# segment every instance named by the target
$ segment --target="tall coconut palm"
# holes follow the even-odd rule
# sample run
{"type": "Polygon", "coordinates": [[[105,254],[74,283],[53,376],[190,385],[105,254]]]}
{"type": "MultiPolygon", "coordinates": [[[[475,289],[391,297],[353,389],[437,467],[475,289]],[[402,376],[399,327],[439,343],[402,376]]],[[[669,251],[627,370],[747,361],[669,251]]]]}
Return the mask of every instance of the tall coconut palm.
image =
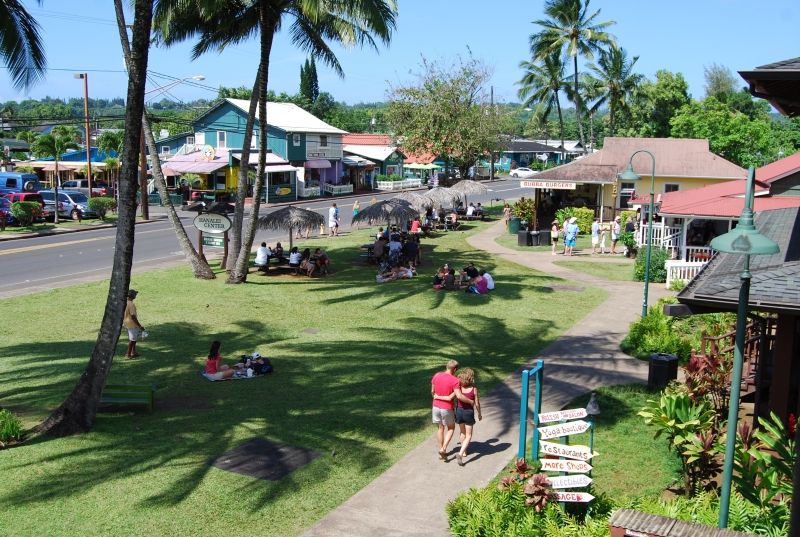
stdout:
{"type": "Polygon", "coordinates": [[[540,122],[548,122],[554,104],[558,113],[562,151],[564,146],[564,125],[559,94],[564,90],[567,83],[564,76],[565,66],[561,53],[545,56],[540,63],[526,61],[520,62],[520,66],[525,72],[523,78],[516,83],[521,86],[518,92],[518,97],[523,100],[523,106],[528,107],[536,106],[533,117],[540,122]]]}
{"type": "Polygon", "coordinates": [[[231,258],[236,260],[228,279],[228,283],[241,283],[246,281],[250,252],[257,228],[257,220],[260,204],[267,144],[267,125],[266,102],[270,56],[274,37],[287,18],[292,21],[289,31],[290,38],[300,48],[325,62],[341,75],[343,70],[326,41],[337,42],[345,47],[364,46],[375,46],[373,35],[385,43],[389,42],[394,27],[397,10],[395,0],[359,0],[346,2],[318,0],[211,0],[200,3],[181,0],[159,0],[156,9],[156,41],[167,45],[171,45],[198,36],[193,51],[194,59],[211,50],[222,51],[226,46],[240,44],[256,34],[260,39],[260,61],[245,127],[240,171],[230,248],[231,258]],[[252,211],[245,236],[242,238],[242,229],[250,146],[256,112],[259,120],[259,155],[252,211]]]}
{"type": "Polygon", "coordinates": [[[128,88],[126,101],[124,153],[120,181],[119,213],[112,270],[105,309],[98,336],[89,361],[84,371],[71,394],[36,430],[45,431],[54,436],[61,436],[91,430],[119,339],[129,287],[133,255],[138,170],[137,163],[140,143],[141,123],[144,112],[144,96],[151,27],[153,0],[135,0],[131,50],[133,61],[128,64],[128,88]]]}
{"type": "MultiPolygon", "coordinates": [[[[0,55],[12,78],[15,89],[19,91],[30,89],[45,77],[46,62],[43,43],[41,39],[39,25],[27,11],[20,0],[0,0],[0,55]]],[[[42,0],[37,0],[38,5],[42,5],[42,0]]]]}
{"type": "Polygon", "coordinates": [[[22,131],[17,134],[16,139],[19,141],[23,141],[32,144],[34,141],[41,133],[33,131],[22,131]]]}
{"type": "MultiPolygon", "coordinates": [[[[564,52],[573,59],[573,86],[579,89],[578,55],[591,60],[602,47],[615,47],[615,38],[603,30],[616,23],[612,21],[596,23],[595,19],[600,12],[599,9],[589,15],[588,11],[590,0],[546,0],[544,13],[549,18],[533,21],[542,28],[539,32],[530,36],[530,48],[534,59],[541,60],[548,56],[564,52]]],[[[580,120],[581,114],[581,104],[580,91],[576,91],[574,96],[580,139],[585,151],[586,145],[583,126],[580,120]]]]}
{"type": "Polygon", "coordinates": [[[60,183],[58,164],[64,154],[70,149],[77,150],[79,147],[72,136],[56,133],[42,135],[35,138],[31,146],[31,152],[38,158],[53,158],[55,170],[54,188],[56,208],[54,212],[54,223],[59,224],[58,203],[58,191],[60,183]]]}
{"type": "Polygon", "coordinates": [[[597,85],[603,89],[597,103],[608,105],[609,110],[610,136],[614,137],[615,127],[615,113],[628,109],[628,98],[643,79],[643,75],[633,73],[633,67],[640,56],[634,56],[629,59],[625,48],[613,48],[601,51],[597,64],[591,63],[587,65],[594,75],[597,85]]]}

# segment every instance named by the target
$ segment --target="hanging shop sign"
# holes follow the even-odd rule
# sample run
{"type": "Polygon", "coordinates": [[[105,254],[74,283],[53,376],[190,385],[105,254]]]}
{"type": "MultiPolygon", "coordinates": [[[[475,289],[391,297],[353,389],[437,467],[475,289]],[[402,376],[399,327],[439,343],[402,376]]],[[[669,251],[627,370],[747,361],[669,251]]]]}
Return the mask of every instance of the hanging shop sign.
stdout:
{"type": "Polygon", "coordinates": [[[555,190],[563,189],[570,190],[574,190],[576,187],[576,183],[572,182],[558,182],[536,181],[520,181],[520,188],[539,188],[555,190]]]}

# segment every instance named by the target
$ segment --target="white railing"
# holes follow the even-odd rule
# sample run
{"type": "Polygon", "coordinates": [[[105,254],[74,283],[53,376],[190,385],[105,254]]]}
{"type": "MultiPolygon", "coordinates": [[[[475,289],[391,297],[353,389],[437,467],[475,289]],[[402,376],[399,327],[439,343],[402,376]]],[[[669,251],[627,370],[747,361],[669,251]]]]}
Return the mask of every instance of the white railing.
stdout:
{"type": "Polygon", "coordinates": [[[674,280],[688,281],[695,277],[706,263],[704,262],[689,262],[678,260],[668,260],[665,264],[667,274],[666,279],[666,285],[668,289],[670,285],[674,280]]]}
{"type": "Polygon", "coordinates": [[[305,188],[298,186],[297,192],[299,197],[307,198],[309,197],[320,196],[320,187],[311,187],[305,188]]]}
{"type": "MultiPolygon", "coordinates": [[[[653,244],[660,247],[670,249],[678,246],[680,237],[682,233],[681,227],[677,226],[666,226],[654,223],[652,232],[653,244]]],[[[643,225],[635,232],[636,240],[640,247],[646,246],[647,242],[647,225],[643,225]]]]}
{"type": "Polygon", "coordinates": [[[714,250],[709,247],[701,246],[686,246],[685,252],[686,250],[685,260],[688,262],[698,262],[707,263],[709,259],[714,255],[714,250]]]}
{"type": "Polygon", "coordinates": [[[407,179],[400,181],[375,181],[375,188],[378,190],[399,190],[411,188],[417,188],[421,187],[421,179],[407,179]]]}
{"type": "Polygon", "coordinates": [[[324,185],[324,191],[332,195],[336,195],[348,193],[353,193],[353,184],[343,185],[337,185],[326,183],[324,185]]]}

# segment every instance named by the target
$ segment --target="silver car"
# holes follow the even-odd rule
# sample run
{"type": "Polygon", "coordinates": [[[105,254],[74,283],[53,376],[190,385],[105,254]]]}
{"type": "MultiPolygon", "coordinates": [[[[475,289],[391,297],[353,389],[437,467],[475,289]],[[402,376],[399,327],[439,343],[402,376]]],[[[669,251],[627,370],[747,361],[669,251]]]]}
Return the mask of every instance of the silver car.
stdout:
{"type": "MultiPolygon", "coordinates": [[[[58,212],[59,216],[69,217],[74,220],[78,219],[79,214],[83,217],[97,217],[96,213],[88,208],[88,197],[84,194],[80,192],[72,190],[59,190],[58,195],[58,212]]],[[[55,192],[52,190],[43,190],[38,193],[44,198],[45,205],[55,210],[56,205],[55,198],[55,192]]]]}

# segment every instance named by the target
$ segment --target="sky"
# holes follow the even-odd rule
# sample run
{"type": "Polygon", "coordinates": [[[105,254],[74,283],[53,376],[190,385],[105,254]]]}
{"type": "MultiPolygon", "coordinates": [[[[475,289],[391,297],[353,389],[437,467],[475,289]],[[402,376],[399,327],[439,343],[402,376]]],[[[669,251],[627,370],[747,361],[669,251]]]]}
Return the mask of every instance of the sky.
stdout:
{"type": "MultiPolygon", "coordinates": [[[[389,46],[379,45],[378,50],[333,48],[344,70],[346,78],[340,79],[332,70],[318,63],[319,88],[346,103],[385,101],[389,84],[401,84],[413,79],[410,71],[417,71],[422,58],[451,60],[470,51],[495,69],[491,82],[498,102],[517,102],[515,82],[521,78],[520,61],[529,60],[529,37],[538,27],[531,22],[543,16],[543,0],[497,0],[490,2],[471,0],[398,0],[399,11],[396,30],[389,46]]],[[[596,21],[616,21],[609,29],[631,56],[639,55],[635,70],[651,79],[659,68],[683,73],[695,98],[703,98],[703,66],[717,63],[737,71],[800,56],[800,2],[792,0],[591,0],[590,10],[601,9],[596,21]]],[[[32,0],[22,0],[42,28],[49,68],[45,81],[26,94],[15,92],[6,71],[0,69],[0,102],[45,97],[83,97],[82,81],[74,79],[74,73],[87,72],[91,98],[125,97],[127,85],[112,0],[47,0],[40,6],[32,0]]],[[[181,101],[215,97],[218,86],[252,87],[258,63],[258,42],[254,41],[207,55],[191,62],[189,42],[169,49],[150,49],[148,90],[158,88],[179,77],[206,76],[203,82],[183,83],[162,96],[181,101]]],[[[288,21],[274,43],[270,61],[269,88],[277,92],[297,93],[299,86],[299,70],[307,55],[289,42],[288,21]]],[[[587,62],[580,58],[579,69],[587,62]]]]}

